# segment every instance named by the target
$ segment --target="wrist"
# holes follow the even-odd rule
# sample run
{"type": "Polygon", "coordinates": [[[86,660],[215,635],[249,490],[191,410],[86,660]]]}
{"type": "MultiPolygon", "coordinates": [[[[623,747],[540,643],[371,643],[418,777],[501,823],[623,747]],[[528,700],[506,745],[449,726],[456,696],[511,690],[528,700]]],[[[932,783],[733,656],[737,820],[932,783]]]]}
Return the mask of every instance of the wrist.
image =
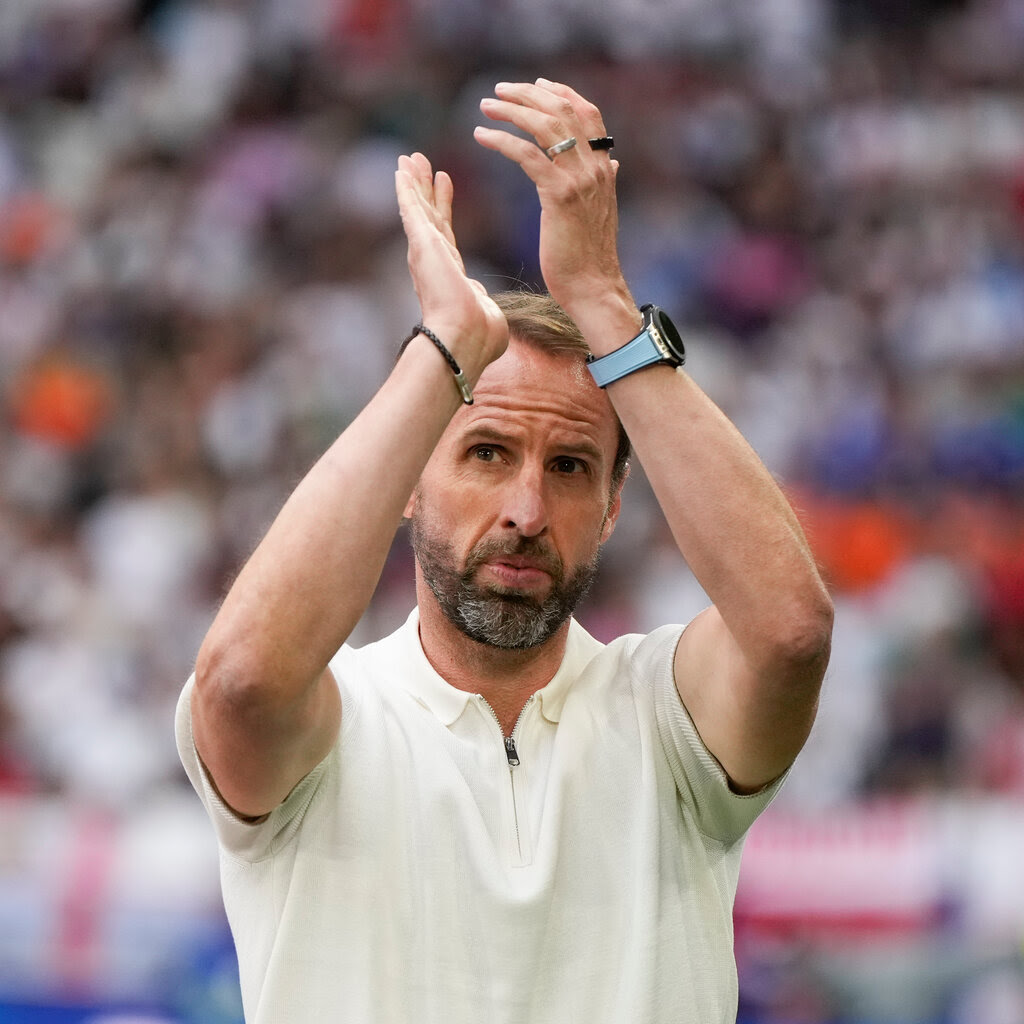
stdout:
{"type": "Polygon", "coordinates": [[[400,348],[399,357],[410,348],[418,350],[419,358],[425,357],[425,367],[429,367],[432,376],[438,367],[452,380],[451,389],[464,404],[472,404],[472,392],[487,365],[500,356],[507,344],[507,327],[501,340],[499,331],[489,333],[469,330],[442,317],[432,320],[422,319],[413,327],[400,348]]]}
{"type": "Polygon", "coordinates": [[[685,344],[679,331],[664,310],[653,304],[645,304],[640,311],[643,317],[641,330],[628,341],[613,351],[599,356],[592,356],[588,361],[588,368],[595,382],[603,388],[637,372],[651,367],[662,366],[678,369],[685,363],[685,344]]]}
{"type": "Polygon", "coordinates": [[[616,350],[636,336],[643,324],[642,314],[631,296],[627,292],[626,296],[604,295],[592,301],[575,303],[573,308],[566,308],[566,312],[573,319],[586,341],[588,346],[595,357],[600,357],[616,350]]]}
{"type": "Polygon", "coordinates": [[[473,405],[472,387],[460,365],[451,352],[437,334],[421,322],[414,325],[410,340],[418,334],[426,337],[434,345],[438,352],[444,359],[452,373],[455,384],[463,403],[467,405],[473,405]]]}

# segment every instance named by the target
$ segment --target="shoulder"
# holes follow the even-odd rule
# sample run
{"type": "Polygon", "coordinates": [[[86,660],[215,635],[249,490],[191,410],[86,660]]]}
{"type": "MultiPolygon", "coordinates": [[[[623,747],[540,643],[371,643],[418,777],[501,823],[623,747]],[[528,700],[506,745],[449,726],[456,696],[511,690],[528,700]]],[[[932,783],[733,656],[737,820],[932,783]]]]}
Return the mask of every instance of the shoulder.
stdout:
{"type": "Polygon", "coordinates": [[[417,673],[419,648],[416,613],[414,612],[403,624],[386,636],[359,646],[347,644],[342,646],[331,660],[330,667],[341,691],[344,706],[356,705],[368,699],[386,697],[391,684],[398,680],[411,677],[417,673]]]}
{"type": "Polygon", "coordinates": [[[653,711],[654,680],[663,678],[671,683],[673,657],[683,626],[666,626],[647,634],[625,634],[607,643],[596,640],[574,619],[570,632],[563,663],[555,677],[541,693],[546,707],[551,706],[556,711],[571,693],[573,705],[581,702],[592,709],[603,706],[616,708],[615,714],[622,714],[630,704],[641,718],[649,718],[653,711]]]}
{"type": "Polygon", "coordinates": [[[661,626],[648,634],[637,633],[625,634],[607,643],[601,643],[586,635],[590,643],[582,648],[590,653],[584,670],[592,672],[614,672],[619,676],[649,682],[658,676],[667,673],[671,676],[675,650],[686,626],[679,624],[661,626]]]}

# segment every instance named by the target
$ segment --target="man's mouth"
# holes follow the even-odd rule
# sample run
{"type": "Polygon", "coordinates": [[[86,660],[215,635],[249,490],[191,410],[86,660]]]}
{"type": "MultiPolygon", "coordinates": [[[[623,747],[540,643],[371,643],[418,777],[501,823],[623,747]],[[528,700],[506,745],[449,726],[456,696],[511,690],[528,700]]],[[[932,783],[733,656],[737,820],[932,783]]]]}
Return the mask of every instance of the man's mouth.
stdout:
{"type": "Polygon", "coordinates": [[[551,574],[541,561],[520,556],[499,556],[485,561],[481,567],[494,581],[502,585],[518,589],[531,589],[548,584],[551,579],[551,574]]]}
{"type": "Polygon", "coordinates": [[[559,579],[561,567],[557,555],[534,543],[531,550],[528,542],[523,542],[511,551],[497,544],[483,546],[477,551],[472,571],[494,585],[515,590],[529,591],[546,588],[559,579]]]}

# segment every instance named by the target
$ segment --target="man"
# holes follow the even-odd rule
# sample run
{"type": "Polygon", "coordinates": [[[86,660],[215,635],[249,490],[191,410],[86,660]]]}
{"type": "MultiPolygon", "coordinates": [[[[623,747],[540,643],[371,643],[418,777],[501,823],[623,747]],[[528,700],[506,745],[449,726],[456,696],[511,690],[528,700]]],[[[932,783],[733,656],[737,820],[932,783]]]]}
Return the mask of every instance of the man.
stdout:
{"type": "Polygon", "coordinates": [[[541,199],[540,265],[553,301],[503,296],[500,306],[464,273],[451,228],[452,181],[419,154],[399,159],[397,191],[423,323],[377,395],[300,483],[231,589],[204,642],[179,706],[178,748],[220,836],[224,897],[238,950],[246,1015],[251,1024],[311,1022],[723,1022],[735,1019],[737,995],[730,919],[743,834],[773,795],[810,729],[830,643],[832,608],[794,516],[766,470],[726,418],[651,340],[621,274],[616,251],[615,173],[601,112],[567,86],[543,80],[500,84],[481,110],[537,141],[498,127],[475,130],[480,144],[520,164],[541,199]],[[692,622],[600,645],[569,617],[619,513],[624,456],[619,420],[631,439],[682,552],[714,603],[692,622]],[[357,651],[343,645],[370,599],[401,517],[412,521],[418,608],[397,634],[357,651]],[[641,370],[629,363],[637,346],[655,353],[641,370]],[[583,343],[599,358],[587,366],[583,343]]]}

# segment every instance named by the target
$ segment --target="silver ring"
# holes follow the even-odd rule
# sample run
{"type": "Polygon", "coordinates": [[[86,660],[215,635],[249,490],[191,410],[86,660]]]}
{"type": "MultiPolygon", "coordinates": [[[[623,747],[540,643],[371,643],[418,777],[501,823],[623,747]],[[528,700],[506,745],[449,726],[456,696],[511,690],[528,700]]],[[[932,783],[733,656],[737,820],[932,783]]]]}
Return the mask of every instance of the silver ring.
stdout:
{"type": "Polygon", "coordinates": [[[545,150],[546,155],[551,159],[558,155],[571,149],[577,145],[577,139],[574,137],[570,137],[553,145],[545,150]]]}

